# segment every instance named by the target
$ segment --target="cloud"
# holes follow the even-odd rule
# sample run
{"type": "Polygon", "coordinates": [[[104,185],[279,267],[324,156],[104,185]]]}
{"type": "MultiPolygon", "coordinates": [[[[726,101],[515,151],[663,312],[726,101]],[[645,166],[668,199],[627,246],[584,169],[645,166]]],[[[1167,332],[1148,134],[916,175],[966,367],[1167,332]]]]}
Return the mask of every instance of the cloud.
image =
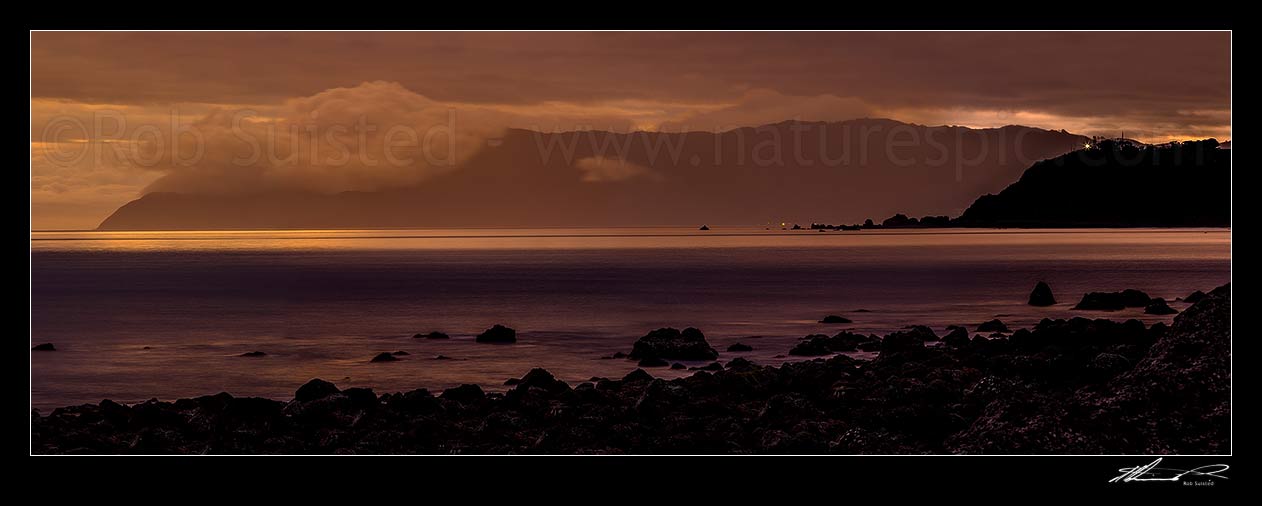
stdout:
{"type": "Polygon", "coordinates": [[[583,182],[595,183],[618,182],[638,177],[645,177],[658,180],[660,176],[647,167],[617,158],[596,156],[578,160],[575,165],[583,174],[581,178],[583,182]]]}

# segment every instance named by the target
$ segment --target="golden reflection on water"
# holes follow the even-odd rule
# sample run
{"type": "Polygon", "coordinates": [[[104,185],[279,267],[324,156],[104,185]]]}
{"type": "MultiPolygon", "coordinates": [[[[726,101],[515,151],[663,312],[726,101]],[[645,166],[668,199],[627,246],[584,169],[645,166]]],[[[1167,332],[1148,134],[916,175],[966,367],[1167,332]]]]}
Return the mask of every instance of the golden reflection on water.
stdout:
{"type": "Polygon", "coordinates": [[[1000,246],[1073,245],[1094,246],[1124,244],[1167,245],[1174,247],[1199,246],[1198,251],[1212,251],[1215,258],[1230,258],[1230,229],[920,229],[841,231],[788,230],[753,228],[718,228],[708,231],[677,228],[621,228],[457,229],[155,231],[32,231],[31,249],[37,251],[109,250],[132,251],[172,250],[305,250],[340,249],[385,250],[410,249],[577,249],[817,247],[871,247],[1000,246]]]}

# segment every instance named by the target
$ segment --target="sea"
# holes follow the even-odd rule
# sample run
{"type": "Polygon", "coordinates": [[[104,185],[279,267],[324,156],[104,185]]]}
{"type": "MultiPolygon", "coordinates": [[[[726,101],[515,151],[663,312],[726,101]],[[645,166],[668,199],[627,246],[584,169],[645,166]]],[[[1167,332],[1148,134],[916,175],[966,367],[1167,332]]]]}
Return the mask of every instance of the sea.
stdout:
{"type": "MultiPolygon", "coordinates": [[[[947,325],[975,326],[997,317],[1013,328],[1030,327],[1043,318],[1085,317],[1170,322],[1173,317],[1147,315],[1139,308],[1110,312],[1072,310],[1085,292],[1134,288],[1168,300],[1176,310],[1188,306],[1173,299],[1228,283],[1232,275],[1230,229],[930,229],[819,231],[714,226],[704,232],[695,228],[184,231],[32,231],[30,269],[30,344],[53,343],[58,351],[30,353],[31,407],[46,413],[57,407],[110,400],[125,403],[184,398],[219,393],[284,399],[313,377],[344,387],[369,387],[380,393],[476,384],[489,391],[505,390],[504,382],[539,366],[574,385],[595,377],[619,378],[638,367],[634,361],[610,358],[653,329],[697,327],[720,353],[720,363],[739,357],[767,365],[807,359],[786,354],[802,336],[849,331],[882,335],[913,325],[928,325],[942,336],[947,325]],[[497,323],[517,330],[516,344],[477,344],[473,337],[497,323]],[[1048,281],[1058,302],[1052,307],[1027,306],[1028,294],[1038,281],[1048,281]],[[370,362],[377,353],[403,351],[394,362],[370,362]],[[413,338],[433,330],[451,335],[446,341],[413,338]],[[844,316],[853,324],[819,324],[826,315],[844,316]],[[725,351],[737,342],[754,347],[748,352],[725,351]],[[241,357],[258,350],[264,357],[241,357]]],[[[655,377],[675,378],[692,371],[650,368],[655,377]]]]}

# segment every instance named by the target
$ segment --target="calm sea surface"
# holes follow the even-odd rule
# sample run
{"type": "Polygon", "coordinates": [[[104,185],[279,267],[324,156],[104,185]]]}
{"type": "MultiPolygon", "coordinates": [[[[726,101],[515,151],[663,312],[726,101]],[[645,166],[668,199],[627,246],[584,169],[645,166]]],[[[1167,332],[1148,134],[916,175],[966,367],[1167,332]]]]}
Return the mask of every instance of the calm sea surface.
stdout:
{"type": "MultiPolygon", "coordinates": [[[[707,232],[677,228],[622,229],[270,231],[226,232],[34,232],[31,244],[31,344],[54,342],[58,352],[31,352],[31,405],[42,410],[109,398],[123,403],[220,393],[288,399],[299,385],[314,377],[385,392],[476,383],[491,390],[537,366],[575,384],[594,376],[619,377],[635,368],[634,362],[599,358],[624,350],[647,331],[666,326],[700,328],[725,361],[740,355],[764,364],[778,363],[800,336],[846,330],[884,334],[910,324],[974,326],[997,316],[1014,328],[1032,325],[1042,318],[1082,316],[1169,322],[1134,309],[1112,313],[1071,311],[1070,307],[1087,291],[1137,288],[1169,300],[1230,281],[1230,231],[1221,229],[1037,230],[930,230],[827,232],[716,228],[707,232]],[[473,336],[497,322],[518,329],[516,345],[474,344],[473,336]],[[1043,309],[1025,305],[1027,295],[1037,280],[1048,280],[1060,304],[1043,309]],[[369,363],[378,352],[408,351],[397,363],[369,363]],[[846,316],[855,323],[841,326],[815,323],[828,313],[846,316]],[[437,330],[451,334],[450,341],[413,339],[411,335],[437,330]],[[749,354],[724,352],[735,341],[755,347],[749,354]],[[237,355],[257,349],[268,356],[248,359],[237,355]]],[[[654,376],[675,377],[685,372],[651,369],[654,376]]]]}

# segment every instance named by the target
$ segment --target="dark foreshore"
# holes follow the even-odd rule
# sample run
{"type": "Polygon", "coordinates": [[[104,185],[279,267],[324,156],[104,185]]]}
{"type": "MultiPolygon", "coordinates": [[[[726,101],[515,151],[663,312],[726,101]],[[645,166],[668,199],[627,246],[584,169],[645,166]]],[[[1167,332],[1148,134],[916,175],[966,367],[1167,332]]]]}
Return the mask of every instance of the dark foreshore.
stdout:
{"type": "MultiPolygon", "coordinates": [[[[795,354],[824,354],[871,345],[880,354],[864,362],[842,355],[769,367],[738,359],[667,382],[639,369],[623,377],[569,385],[540,368],[528,372],[506,393],[488,393],[472,384],[432,393],[424,389],[380,395],[363,388],[342,389],[321,379],[307,382],[290,401],[236,397],[226,393],[168,402],[154,400],[129,406],[110,401],[32,413],[32,452],[129,454],[384,453],[468,454],[497,453],[767,453],[902,454],[949,453],[1054,454],[1217,454],[1230,452],[1230,284],[1211,291],[1175,318],[1172,325],[1098,319],[1043,320],[1033,328],[987,338],[958,329],[941,338],[922,326],[872,341],[854,334],[807,336],[795,354]]],[[[705,354],[712,350],[696,342],[672,341],[705,354]]]]}

